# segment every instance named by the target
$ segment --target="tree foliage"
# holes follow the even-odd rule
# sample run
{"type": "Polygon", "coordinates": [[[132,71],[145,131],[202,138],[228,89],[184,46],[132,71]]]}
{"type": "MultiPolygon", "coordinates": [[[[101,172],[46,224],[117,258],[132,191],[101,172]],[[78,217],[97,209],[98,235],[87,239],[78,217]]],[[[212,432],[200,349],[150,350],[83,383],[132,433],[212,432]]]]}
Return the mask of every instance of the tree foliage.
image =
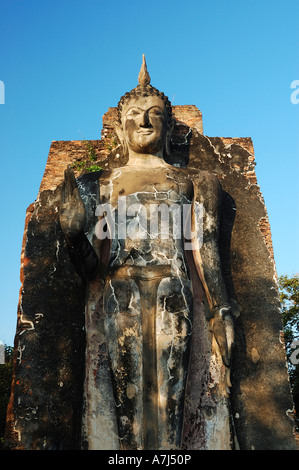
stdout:
{"type": "Polygon", "coordinates": [[[280,276],[278,282],[279,286],[282,311],[282,317],[284,328],[284,332],[289,373],[295,407],[297,414],[297,429],[299,426],[299,347],[299,275],[297,274],[291,278],[287,276],[280,276]]]}
{"type": "Polygon", "coordinates": [[[0,449],[3,442],[3,438],[5,430],[6,415],[7,407],[10,395],[12,378],[13,368],[13,348],[4,344],[5,356],[5,363],[0,365],[0,449]]]}

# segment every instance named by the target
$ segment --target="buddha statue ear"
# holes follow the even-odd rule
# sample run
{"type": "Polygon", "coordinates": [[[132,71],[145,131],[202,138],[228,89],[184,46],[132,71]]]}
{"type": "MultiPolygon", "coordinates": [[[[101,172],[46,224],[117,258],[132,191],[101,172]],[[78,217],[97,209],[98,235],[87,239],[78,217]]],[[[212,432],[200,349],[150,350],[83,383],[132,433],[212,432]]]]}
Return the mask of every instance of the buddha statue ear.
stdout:
{"type": "Polygon", "coordinates": [[[175,123],[175,122],[176,121],[172,120],[170,125],[169,125],[166,133],[165,142],[165,147],[164,152],[165,150],[165,156],[170,157],[171,155],[171,139],[175,123]]]}
{"type": "Polygon", "coordinates": [[[119,140],[121,144],[122,145],[123,145],[124,135],[122,126],[119,122],[115,122],[115,131],[119,140]]]}
{"type": "Polygon", "coordinates": [[[128,149],[124,133],[121,123],[117,122],[115,122],[115,131],[122,147],[123,156],[127,156],[128,154],[128,149]]]}

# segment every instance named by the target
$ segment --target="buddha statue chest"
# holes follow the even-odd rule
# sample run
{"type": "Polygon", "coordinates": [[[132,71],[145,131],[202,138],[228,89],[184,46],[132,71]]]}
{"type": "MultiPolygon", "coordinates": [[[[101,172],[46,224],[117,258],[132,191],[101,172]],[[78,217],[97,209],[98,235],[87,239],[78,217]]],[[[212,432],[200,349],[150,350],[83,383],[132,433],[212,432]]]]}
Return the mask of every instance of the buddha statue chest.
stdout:
{"type": "Polygon", "coordinates": [[[110,229],[111,245],[110,266],[132,265],[137,266],[170,265],[184,270],[184,236],[183,229],[186,217],[190,210],[193,194],[192,183],[185,178],[178,178],[178,173],[175,168],[162,167],[153,169],[149,168],[136,169],[128,168],[115,169],[105,180],[107,184],[101,187],[100,204],[110,211],[110,229]]]}

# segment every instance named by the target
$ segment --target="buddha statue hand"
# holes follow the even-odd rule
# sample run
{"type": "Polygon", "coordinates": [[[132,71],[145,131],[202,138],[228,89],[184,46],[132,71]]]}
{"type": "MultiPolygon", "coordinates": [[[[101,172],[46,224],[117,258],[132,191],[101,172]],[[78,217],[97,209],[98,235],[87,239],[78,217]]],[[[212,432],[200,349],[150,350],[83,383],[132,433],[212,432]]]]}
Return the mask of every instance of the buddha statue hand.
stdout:
{"type": "Polygon", "coordinates": [[[78,237],[80,238],[84,233],[84,229],[86,222],[86,213],[84,204],[81,198],[74,173],[69,165],[66,171],[65,169],[64,179],[61,190],[61,202],[59,215],[59,219],[62,230],[67,240],[71,245],[78,237]]]}
{"type": "Polygon", "coordinates": [[[69,249],[70,258],[74,265],[77,272],[82,279],[87,280],[93,279],[97,274],[99,267],[99,259],[93,247],[85,235],[84,230],[86,223],[86,212],[84,204],[80,195],[79,190],[73,170],[69,166],[65,171],[64,180],[62,184],[61,193],[61,201],[59,215],[59,219],[61,227],[66,239],[69,249]]]}

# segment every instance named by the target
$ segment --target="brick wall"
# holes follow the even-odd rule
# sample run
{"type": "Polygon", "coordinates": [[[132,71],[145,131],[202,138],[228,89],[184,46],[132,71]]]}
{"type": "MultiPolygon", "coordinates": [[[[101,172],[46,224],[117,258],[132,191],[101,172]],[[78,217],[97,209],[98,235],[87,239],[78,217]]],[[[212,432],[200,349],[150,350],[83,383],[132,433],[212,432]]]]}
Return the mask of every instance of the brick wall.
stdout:
{"type": "MultiPolygon", "coordinates": [[[[117,137],[114,130],[114,123],[117,118],[117,107],[110,107],[104,115],[102,119],[102,124],[101,139],[97,140],[87,141],[76,140],[70,141],[53,141],[51,145],[43,177],[41,183],[39,191],[48,190],[53,190],[61,183],[66,167],[76,162],[83,162],[88,160],[88,144],[92,145],[97,164],[104,167],[108,165],[107,158],[110,152],[116,147],[117,137]]],[[[178,140],[181,136],[185,136],[189,127],[194,128],[201,134],[203,134],[202,112],[194,105],[178,105],[173,107],[173,115],[176,121],[174,133],[178,140]]],[[[232,145],[237,145],[246,151],[248,162],[247,166],[242,166],[242,170],[248,180],[249,184],[257,184],[257,180],[255,170],[255,161],[253,144],[251,138],[237,137],[218,137],[229,149],[232,145]]],[[[267,217],[260,221],[260,229],[265,239],[271,258],[274,259],[270,225],[267,217]]],[[[238,162],[232,162],[233,169],[238,171],[238,162]]],[[[80,172],[75,170],[76,176],[79,176],[80,172]]]]}
{"type": "MultiPolygon", "coordinates": [[[[84,141],[77,140],[69,141],[53,141],[51,145],[44,173],[39,190],[40,192],[49,189],[54,190],[62,181],[65,168],[75,162],[88,160],[88,143],[93,145],[94,153],[97,157],[97,164],[103,164],[106,160],[108,155],[115,147],[116,135],[114,131],[114,125],[117,115],[117,108],[109,108],[103,117],[103,124],[100,140],[84,141]]],[[[188,127],[195,128],[201,134],[203,133],[202,114],[195,105],[179,105],[173,107],[173,114],[177,122],[174,132],[176,136],[185,135],[188,127]]],[[[252,142],[250,146],[251,139],[233,138],[226,138],[225,141],[229,144],[234,142],[253,152],[252,142]]]]}
{"type": "MultiPolygon", "coordinates": [[[[88,161],[88,144],[92,145],[97,164],[103,166],[107,165],[107,158],[110,152],[115,148],[117,139],[114,129],[114,123],[117,118],[117,107],[110,107],[104,115],[102,119],[102,124],[101,139],[89,141],[80,140],[66,141],[53,141],[51,145],[43,177],[41,183],[39,191],[48,190],[53,190],[61,183],[66,167],[76,162],[88,161]]],[[[176,124],[174,132],[177,138],[186,135],[186,128],[194,128],[201,134],[203,134],[202,112],[194,105],[178,105],[173,107],[173,115],[176,121],[176,124]]],[[[235,145],[242,147],[248,154],[248,165],[245,169],[245,174],[250,184],[258,184],[254,167],[255,161],[253,144],[251,138],[244,138],[220,137],[219,139],[228,147],[235,145]]],[[[263,218],[260,223],[260,229],[263,235],[271,257],[274,259],[270,226],[268,218],[263,218]]],[[[238,162],[231,163],[236,171],[239,163],[238,162]]],[[[79,176],[80,172],[75,170],[76,176],[79,176]]]]}

